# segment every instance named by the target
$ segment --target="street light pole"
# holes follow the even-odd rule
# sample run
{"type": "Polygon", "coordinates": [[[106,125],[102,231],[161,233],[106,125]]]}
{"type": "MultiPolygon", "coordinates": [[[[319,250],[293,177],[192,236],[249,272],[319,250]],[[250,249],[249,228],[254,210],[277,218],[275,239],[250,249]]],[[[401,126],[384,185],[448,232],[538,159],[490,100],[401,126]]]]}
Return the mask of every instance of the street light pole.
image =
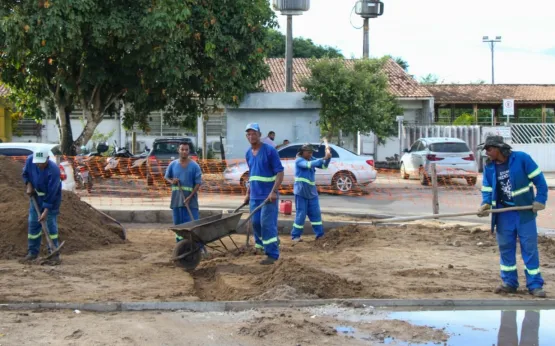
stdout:
{"type": "Polygon", "coordinates": [[[495,38],[491,38],[490,40],[489,36],[483,36],[483,42],[489,43],[490,44],[491,54],[492,75],[492,84],[495,84],[494,73],[494,53],[495,43],[500,43],[502,38],[501,36],[496,36],[495,38]]]}
{"type": "MultiPolygon", "coordinates": [[[[491,80],[492,78],[492,85],[495,84],[494,69],[494,51],[495,43],[497,43],[501,42],[502,37],[501,36],[497,36],[494,38],[489,39],[489,36],[483,36],[483,42],[485,42],[490,44],[491,54],[491,66],[492,72],[491,70],[492,75],[491,80]]],[[[491,109],[491,120],[492,126],[495,126],[495,109],[491,109]]]]}

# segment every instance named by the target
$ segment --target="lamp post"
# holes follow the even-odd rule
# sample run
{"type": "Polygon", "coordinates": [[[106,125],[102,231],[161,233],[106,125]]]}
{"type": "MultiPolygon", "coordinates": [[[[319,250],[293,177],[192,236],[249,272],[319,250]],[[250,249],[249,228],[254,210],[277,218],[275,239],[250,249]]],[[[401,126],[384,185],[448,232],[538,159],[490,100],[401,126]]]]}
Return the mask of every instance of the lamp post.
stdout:
{"type": "Polygon", "coordinates": [[[384,5],[382,1],[376,0],[359,0],[355,5],[355,13],[360,16],[364,19],[363,30],[363,58],[369,58],[369,18],[376,18],[382,15],[384,10],[384,5]]]}
{"type": "Polygon", "coordinates": [[[492,75],[492,84],[495,84],[494,75],[494,51],[495,43],[500,43],[502,39],[502,37],[500,36],[496,36],[495,38],[491,38],[490,40],[489,36],[483,36],[483,42],[488,43],[490,44],[491,54],[492,75]]]}

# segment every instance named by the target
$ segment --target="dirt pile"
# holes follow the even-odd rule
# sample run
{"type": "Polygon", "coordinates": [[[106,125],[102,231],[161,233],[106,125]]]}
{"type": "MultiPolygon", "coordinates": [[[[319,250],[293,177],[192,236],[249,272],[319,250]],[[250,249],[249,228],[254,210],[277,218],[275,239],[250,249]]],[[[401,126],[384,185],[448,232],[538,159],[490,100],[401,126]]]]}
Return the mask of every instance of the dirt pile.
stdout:
{"type": "MultiPolygon", "coordinates": [[[[0,240],[0,259],[12,259],[24,256],[27,250],[27,236],[29,199],[26,195],[21,176],[23,164],[0,155],[0,210],[3,210],[0,214],[0,240]]],[[[120,228],[113,225],[87,204],[81,201],[78,196],[71,192],[63,191],[62,204],[58,221],[59,232],[61,241],[67,241],[61,252],[66,253],[94,249],[109,244],[123,242],[120,228]]],[[[44,245],[41,251],[46,251],[44,245]]]]}
{"type": "Polygon", "coordinates": [[[367,226],[350,225],[329,230],[323,237],[314,242],[314,246],[324,249],[330,250],[334,249],[350,247],[359,245],[364,242],[366,242],[376,237],[374,229],[367,226]]]}
{"type": "Polygon", "coordinates": [[[284,331],[284,326],[287,326],[289,337],[292,332],[296,333],[303,332],[314,337],[321,336],[336,336],[337,334],[336,330],[330,326],[309,321],[307,319],[299,320],[291,318],[259,317],[250,322],[248,326],[239,328],[239,334],[252,336],[260,338],[264,338],[273,334],[283,335],[284,331]]]}

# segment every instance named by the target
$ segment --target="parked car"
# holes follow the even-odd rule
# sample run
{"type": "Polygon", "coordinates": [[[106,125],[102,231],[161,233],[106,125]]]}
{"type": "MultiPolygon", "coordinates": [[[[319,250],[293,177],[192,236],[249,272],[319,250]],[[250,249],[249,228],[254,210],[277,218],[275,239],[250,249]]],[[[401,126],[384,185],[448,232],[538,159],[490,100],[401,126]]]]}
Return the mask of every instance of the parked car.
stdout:
{"type": "Polygon", "coordinates": [[[192,139],[187,137],[168,137],[164,138],[159,138],[155,139],[147,158],[147,170],[146,179],[149,186],[153,185],[155,180],[159,181],[163,181],[166,170],[170,162],[180,157],[178,151],[180,143],[188,143],[190,146],[190,156],[193,160],[198,161],[198,157],[194,149],[194,145],[192,139]]]}
{"type": "MultiPolygon", "coordinates": [[[[336,145],[330,144],[330,148],[332,155],[332,159],[329,167],[325,170],[321,169],[316,169],[316,185],[321,186],[330,186],[339,191],[344,192],[349,192],[358,185],[366,186],[376,180],[377,173],[374,167],[374,161],[372,157],[364,156],[360,156],[336,145]]],[[[299,148],[305,143],[293,143],[281,147],[277,149],[285,172],[284,177],[283,185],[294,185],[295,169],[295,161],[299,148]]],[[[224,178],[227,184],[236,185],[247,186],[249,177],[248,167],[245,161],[240,163],[230,165],[224,172],[224,178]]],[[[323,158],[325,154],[325,146],[319,143],[311,143],[315,149],[313,156],[316,158],[323,158]]]]}
{"type": "Polygon", "coordinates": [[[437,175],[441,179],[458,178],[464,178],[470,186],[476,185],[478,173],[478,166],[474,155],[466,143],[462,140],[455,138],[433,138],[422,138],[418,140],[412,145],[410,149],[405,149],[404,154],[401,158],[400,172],[403,179],[408,179],[412,176],[418,177],[422,185],[428,185],[431,174],[431,164],[435,162],[437,175]]]}
{"type": "MultiPolygon", "coordinates": [[[[25,163],[25,159],[41,146],[46,146],[50,148],[49,159],[55,163],[57,163],[57,155],[59,158],[62,154],[58,144],[32,143],[23,143],[11,142],[9,143],[0,143],[0,155],[15,157],[21,157],[21,161],[25,163]]],[[[74,191],[75,185],[74,171],[70,162],[66,161],[62,161],[58,164],[61,172],[62,186],[62,190],[74,191]]]]}

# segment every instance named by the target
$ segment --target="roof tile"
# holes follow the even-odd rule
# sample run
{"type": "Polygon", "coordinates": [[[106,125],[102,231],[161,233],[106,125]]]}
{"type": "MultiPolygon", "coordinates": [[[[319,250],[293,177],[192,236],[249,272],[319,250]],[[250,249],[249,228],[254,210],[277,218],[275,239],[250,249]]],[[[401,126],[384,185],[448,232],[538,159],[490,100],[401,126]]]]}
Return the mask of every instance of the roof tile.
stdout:
{"type": "MultiPolygon", "coordinates": [[[[393,60],[389,59],[384,66],[384,71],[388,77],[389,83],[389,89],[392,94],[397,97],[412,98],[423,98],[432,97],[432,94],[409,75],[393,60]]],[[[265,62],[270,66],[271,76],[261,83],[265,91],[270,93],[275,92],[285,92],[285,58],[269,58],[265,62]]],[[[311,60],[307,58],[295,58],[293,61],[293,87],[295,92],[303,92],[304,90],[300,85],[300,80],[304,77],[310,76],[310,70],[306,64],[311,60]]],[[[349,59],[345,59],[345,66],[354,66],[355,60],[349,59]]]]}
{"type": "Polygon", "coordinates": [[[544,103],[555,104],[555,85],[540,84],[536,85],[530,84],[439,84],[437,85],[431,85],[427,86],[428,90],[434,95],[435,103],[471,104],[474,103],[502,103],[504,99],[513,99],[518,103],[526,103],[533,104],[544,103]]]}

